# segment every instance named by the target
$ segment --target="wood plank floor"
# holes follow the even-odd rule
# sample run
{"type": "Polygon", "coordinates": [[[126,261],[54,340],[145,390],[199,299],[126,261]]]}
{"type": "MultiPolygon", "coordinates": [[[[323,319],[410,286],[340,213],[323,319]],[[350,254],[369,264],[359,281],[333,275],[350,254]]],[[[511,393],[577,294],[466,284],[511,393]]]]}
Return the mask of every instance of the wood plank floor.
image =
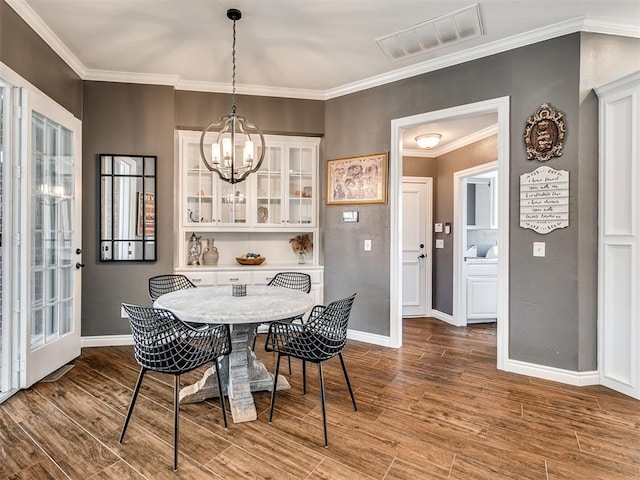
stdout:
{"type": "MultiPolygon", "coordinates": [[[[433,319],[404,320],[404,348],[396,350],[350,341],[345,351],[345,359],[360,411],[354,413],[337,358],[324,364],[330,448],[323,447],[321,415],[315,365],[308,369],[308,395],[302,395],[300,362],[293,361],[292,390],[278,393],[273,424],[268,424],[269,392],[255,393],[259,421],[222,427],[218,399],[181,407],[179,471],[172,472],[172,377],[147,375],[124,444],[117,441],[138,371],[130,347],[86,348],[66,375],[54,383],[40,383],[11,397],[0,408],[0,479],[222,479],[307,479],[312,480],[395,479],[640,479],[640,403],[603,387],[573,387],[495,370],[495,325],[455,328],[433,319]]],[[[274,356],[259,349],[258,356],[272,369],[274,356]]],[[[201,371],[183,377],[183,383],[199,378],[201,371]]]]}

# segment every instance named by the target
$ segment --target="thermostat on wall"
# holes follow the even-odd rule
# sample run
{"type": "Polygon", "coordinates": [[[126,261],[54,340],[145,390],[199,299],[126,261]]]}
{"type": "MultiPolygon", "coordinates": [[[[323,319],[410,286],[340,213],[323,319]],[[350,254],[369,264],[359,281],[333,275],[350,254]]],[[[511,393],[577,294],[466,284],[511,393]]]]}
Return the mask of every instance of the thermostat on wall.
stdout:
{"type": "Polygon", "coordinates": [[[357,211],[343,211],[343,222],[345,222],[354,223],[359,221],[359,212],[357,211]]]}

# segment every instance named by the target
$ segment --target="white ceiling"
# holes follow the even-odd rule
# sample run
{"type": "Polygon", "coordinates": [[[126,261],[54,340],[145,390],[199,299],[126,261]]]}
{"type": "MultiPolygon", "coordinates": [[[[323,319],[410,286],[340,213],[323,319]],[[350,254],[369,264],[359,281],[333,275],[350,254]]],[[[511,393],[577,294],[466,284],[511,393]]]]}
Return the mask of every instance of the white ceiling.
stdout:
{"type": "Polygon", "coordinates": [[[72,67],[83,79],[168,84],[180,89],[230,92],[232,23],[225,15],[228,8],[239,8],[244,16],[237,24],[237,93],[320,99],[331,98],[542,40],[578,31],[588,31],[640,37],[640,0],[484,0],[477,3],[484,35],[391,63],[376,43],[376,39],[472,5],[470,0],[6,0],[72,67]]]}

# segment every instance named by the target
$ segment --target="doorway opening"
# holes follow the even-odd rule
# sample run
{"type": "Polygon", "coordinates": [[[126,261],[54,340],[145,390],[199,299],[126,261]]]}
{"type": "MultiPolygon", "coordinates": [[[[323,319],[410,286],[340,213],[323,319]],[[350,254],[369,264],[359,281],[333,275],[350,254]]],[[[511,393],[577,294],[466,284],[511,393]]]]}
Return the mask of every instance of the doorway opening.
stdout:
{"type": "Polygon", "coordinates": [[[498,162],[489,162],[475,167],[459,171],[454,174],[454,230],[459,233],[455,238],[453,257],[453,324],[457,326],[465,326],[469,324],[497,321],[497,310],[498,292],[497,288],[498,244],[498,207],[500,199],[497,186],[498,178],[498,162]]]}
{"type": "Polygon", "coordinates": [[[401,195],[402,181],[402,161],[403,145],[402,138],[404,130],[423,124],[451,118],[488,113],[497,113],[498,135],[498,195],[501,200],[498,205],[498,242],[501,246],[500,259],[497,275],[498,292],[497,361],[497,368],[504,369],[508,356],[508,334],[509,330],[508,313],[509,296],[508,287],[508,277],[509,187],[509,96],[391,120],[390,183],[389,194],[391,228],[390,289],[390,346],[398,348],[402,345],[402,203],[401,195]]]}

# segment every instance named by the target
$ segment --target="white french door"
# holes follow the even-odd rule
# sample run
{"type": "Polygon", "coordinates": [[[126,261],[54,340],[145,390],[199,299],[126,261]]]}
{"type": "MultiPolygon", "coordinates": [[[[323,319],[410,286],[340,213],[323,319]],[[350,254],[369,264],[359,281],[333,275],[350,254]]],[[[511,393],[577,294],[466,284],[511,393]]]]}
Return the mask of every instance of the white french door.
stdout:
{"type": "Polygon", "coordinates": [[[81,238],[81,122],[70,113],[40,93],[23,89],[22,103],[23,131],[27,133],[23,137],[20,174],[21,211],[18,240],[20,253],[20,293],[19,297],[20,325],[20,388],[26,388],[80,355],[81,238]]]}
{"type": "Polygon", "coordinates": [[[9,224],[11,218],[10,211],[11,185],[10,162],[8,161],[10,149],[11,99],[11,87],[0,80],[0,314],[0,399],[15,387],[15,382],[13,377],[14,353],[12,347],[12,333],[10,293],[10,264],[11,242],[6,242],[12,233],[9,224]]]}
{"type": "Polygon", "coordinates": [[[431,245],[432,205],[432,179],[424,177],[403,177],[402,190],[402,316],[426,316],[431,314],[432,301],[431,288],[431,245]]]}

